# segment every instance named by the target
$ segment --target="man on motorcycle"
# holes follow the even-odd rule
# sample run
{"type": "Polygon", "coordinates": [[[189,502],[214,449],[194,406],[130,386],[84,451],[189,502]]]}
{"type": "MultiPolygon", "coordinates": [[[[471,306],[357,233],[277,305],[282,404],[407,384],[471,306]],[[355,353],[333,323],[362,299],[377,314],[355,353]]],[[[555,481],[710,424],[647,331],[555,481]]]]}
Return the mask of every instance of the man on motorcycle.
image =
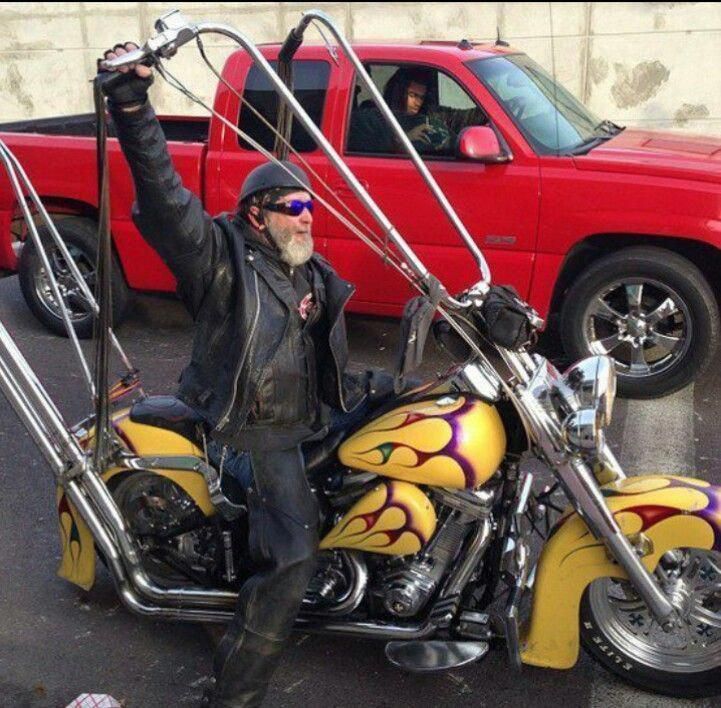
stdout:
{"type": "MultiPolygon", "coordinates": [[[[219,645],[214,659],[215,685],[210,702],[217,707],[260,705],[284,642],[290,632],[315,565],[318,517],[317,501],[306,480],[300,443],[324,436],[329,409],[350,410],[363,401],[365,385],[345,373],[348,354],[343,309],[353,291],[313,249],[311,184],[303,170],[290,163],[267,163],[253,170],[242,184],[237,212],[210,218],[199,199],[183,186],[169,156],[163,134],[146,94],[153,78],[149,68],[137,65],[106,84],[105,89],[120,143],[132,173],[136,195],[132,216],[143,237],[157,251],[176,277],[180,296],[194,318],[195,330],[191,361],[182,374],[178,396],[203,417],[220,465],[247,472],[246,480],[250,552],[256,571],[242,586],[234,618],[219,645]]],[[[128,43],[104,52],[106,60],[135,47],[128,43]]]]}

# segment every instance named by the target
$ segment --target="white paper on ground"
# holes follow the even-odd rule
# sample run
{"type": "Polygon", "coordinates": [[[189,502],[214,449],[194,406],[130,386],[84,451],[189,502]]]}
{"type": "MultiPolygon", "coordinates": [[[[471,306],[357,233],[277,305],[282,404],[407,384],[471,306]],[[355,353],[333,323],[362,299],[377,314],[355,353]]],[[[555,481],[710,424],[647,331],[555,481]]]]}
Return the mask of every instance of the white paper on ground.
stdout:
{"type": "Polygon", "coordinates": [[[93,694],[83,693],[66,706],[66,708],[122,708],[121,704],[111,696],[106,694],[93,694]]]}

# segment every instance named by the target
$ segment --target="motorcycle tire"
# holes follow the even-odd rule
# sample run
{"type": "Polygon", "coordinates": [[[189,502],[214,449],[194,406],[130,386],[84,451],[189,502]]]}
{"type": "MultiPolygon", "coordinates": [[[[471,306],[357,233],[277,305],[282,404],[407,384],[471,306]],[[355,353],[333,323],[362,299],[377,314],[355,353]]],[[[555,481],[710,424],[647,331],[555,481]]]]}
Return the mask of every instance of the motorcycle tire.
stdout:
{"type": "MultiPolygon", "coordinates": [[[[161,475],[145,471],[139,471],[123,476],[110,486],[113,497],[130,530],[138,540],[172,532],[173,527],[181,527],[189,517],[203,518],[202,514],[189,495],[173,481],[161,475]]],[[[160,585],[193,587],[194,583],[189,577],[187,573],[180,570],[172,563],[152,549],[152,544],[142,543],[141,553],[142,563],[149,576],[160,585]]],[[[192,552],[197,531],[189,530],[184,533],[186,540],[185,545],[190,542],[190,547],[184,550],[192,552]]],[[[183,555],[183,548],[175,548],[173,552],[179,557],[183,555]]],[[[181,536],[175,536],[176,542],[181,542],[181,536]]]]}
{"type": "Polygon", "coordinates": [[[615,360],[619,394],[631,398],[652,398],[670,394],[686,386],[709,365],[718,346],[720,326],[717,301],[705,277],[697,267],[684,257],[663,248],[644,246],[624,249],[599,259],[580,275],[564,296],[560,322],[561,336],[566,353],[574,360],[597,354],[606,354],[615,360]]]}
{"type": "Polygon", "coordinates": [[[605,578],[593,581],[583,596],[580,611],[581,640],[587,652],[610,672],[639,688],[680,698],[697,698],[721,695],[721,591],[718,585],[721,575],[721,554],[687,548],[683,553],[692,553],[702,564],[690,572],[690,576],[680,580],[687,583],[684,589],[694,588],[693,592],[680,601],[687,615],[679,627],[666,634],[653,619],[646,606],[628,583],[605,578]],[[700,605],[688,597],[699,599],[705,590],[709,597],[700,605]],[[700,582],[704,569],[708,569],[706,589],[700,582]]]}
{"type": "MultiPolygon", "coordinates": [[[[32,240],[28,239],[23,248],[19,259],[18,270],[20,287],[25,300],[33,315],[50,331],[65,337],[67,332],[39,254],[32,240]]],[[[46,227],[39,227],[38,232],[47,252],[53,271],[64,294],[64,300],[69,307],[72,324],[79,339],[92,337],[95,318],[89,305],[76,284],[65,261],[46,227]]],[[[78,217],[58,219],[55,226],[93,294],[96,282],[97,238],[97,223],[90,219],[78,217]]],[[[116,327],[123,319],[128,307],[130,294],[117,258],[113,254],[112,269],[112,311],[113,323],[116,327]]]]}

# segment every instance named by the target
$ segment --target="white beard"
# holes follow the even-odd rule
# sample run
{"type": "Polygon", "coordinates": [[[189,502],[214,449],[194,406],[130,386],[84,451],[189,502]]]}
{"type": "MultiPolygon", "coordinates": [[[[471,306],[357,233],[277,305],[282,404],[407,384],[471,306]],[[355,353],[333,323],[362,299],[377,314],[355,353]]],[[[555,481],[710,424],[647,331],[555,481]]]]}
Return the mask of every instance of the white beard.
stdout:
{"type": "Polygon", "coordinates": [[[284,229],[278,230],[269,228],[269,233],[273,241],[279,249],[280,255],[280,259],[292,267],[297,267],[307,262],[312,256],[314,246],[312,237],[309,233],[299,240],[291,231],[284,229]]]}

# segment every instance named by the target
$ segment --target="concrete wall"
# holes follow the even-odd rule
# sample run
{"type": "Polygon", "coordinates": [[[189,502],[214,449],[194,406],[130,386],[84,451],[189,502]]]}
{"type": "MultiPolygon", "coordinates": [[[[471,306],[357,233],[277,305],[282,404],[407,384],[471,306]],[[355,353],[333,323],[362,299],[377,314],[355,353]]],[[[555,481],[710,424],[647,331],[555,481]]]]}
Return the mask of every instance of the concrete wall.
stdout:
{"type": "MultiPolygon", "coordinates": [[[[302,9],[319,6],[334,17],[351,39],[495,39],[496,27],[510,44],[534,57],[598,115],[627,125],[674,129],[721,135],[721,3],[700,2],[590,3],[260,3],[174,3],[189,17],[197,20],[212,19],[232,24],[256,42],[278,41],[297,20],[302,9]]],[[[154,20],[171,6],[164,3],[0,3],[0,121],[5,121],[91,111],[92,101],[88,79],[94,74],[95,58],[114,42],[149,37],[154,20]]],[[[171,61],[169,68],[203,98],[212,100],[215,80],[190,47],[171,61]]],[[[156,82],[153,98],[160,112],[203,113],[199,108],[161,82],[156,82]]],[[[206,42],[210,56],[220,66],[231,47],[216,38],[206,42]]]]}

